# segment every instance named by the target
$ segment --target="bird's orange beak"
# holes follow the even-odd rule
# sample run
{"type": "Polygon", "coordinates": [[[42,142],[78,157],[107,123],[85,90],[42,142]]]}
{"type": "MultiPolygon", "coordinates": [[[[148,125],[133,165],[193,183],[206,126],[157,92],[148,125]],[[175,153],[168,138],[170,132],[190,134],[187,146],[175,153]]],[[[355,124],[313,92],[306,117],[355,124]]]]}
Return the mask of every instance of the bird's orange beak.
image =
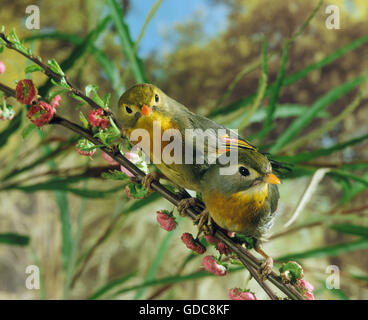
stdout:
{"type": "Polygon", "coordinates": [[[150,107],[144,104],[142,107],[141,112],[143,115],[148,116],[149,116],[152,110],[150,107]]]}
{"type": "Polygon", "coordinates": [[[269,173],[265,176],[264,181],[270,184],[279,184],[281,183],[278,177],[272,173],[269,173]]]}

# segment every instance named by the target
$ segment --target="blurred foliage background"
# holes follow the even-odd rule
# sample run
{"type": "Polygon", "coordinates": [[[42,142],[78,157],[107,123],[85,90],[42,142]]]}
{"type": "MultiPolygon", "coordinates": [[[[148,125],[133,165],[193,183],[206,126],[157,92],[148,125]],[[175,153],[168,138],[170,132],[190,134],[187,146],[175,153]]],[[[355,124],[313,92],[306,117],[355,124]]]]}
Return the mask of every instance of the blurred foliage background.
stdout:
{"type": "MultiPolygon", "coordinates": [[[[316,299],[368,299],[368,203],[367,81],[368,73],[368,2],[364,0],[336,0],[324,2],[301,35],[292,38],[317,6],[319,1],[286,0],[282,1],[258,0],[200,0],[201,5],[190,17],[179,18],[172,24],[167,23],[168,13],[164,6],[174,0],[154,1],[22,1],[3,0],[0,19],[7,31],[15,27],[19,37],[45,60],[55,58],[79,89],[91,83],[98,85],[100,94],[112,93],[111,104],[113,109],[122,91],[137,82],[147,81],[155,84],[193,111],[206,115],[227,126],[241,129],[242,133],[263,150],[270,151],[279,159],[294,164],[293,173],[284,176],[280,191],[279,217],[273,229],[273,237],[264,247],[276,260],[293,259],[301,262],[305,269],[306,279],[315,285],[316,299]],[[321,168],[330,169],[295,222],[289,228],[285,227],[314,173],[321,168]],[[25,28],[25,8],[30,4],[39,5],[42,29],[31,31],[25,28]],[[327,29],[325,7],[331,3],[340,7],[341,30],[327,29]],[[340,289],[326,290],[326,268],[336,264],[340,270],[340,289]],[[268,53],[265,91],[257,105],[253,97],[262,93],[262,34],[266,39],[268,53]],[[226,12],[221,20],[212,19],[213,24],[222,26],[211,34],[206,33],[206,22],[212,11],[220,7],[226,12]],[[146,31],[162,33],[160,44],[142,54],[145,42],[152,42],[146,31]],[[124,29],[136,37],[124,44],[124,29]],[[126,17],[128,30],[124,28],[122,16],[126,17]],[[161,28],[157,28],[153,21],[159,21],[161,28]],[[128,47],[134,52],[130,57],[128,47]]],[[[201,258],[191,255],[180,240],[180,234],[187,231],[195,233],[195,228],[188,219],[181,219],[178,230],[167,234],[156,224],[155,211],[172,207],[155,193],[139,201],[128,200],[120,183],[101,179],[100,174],[109,167],[98,152],[92,159],[80,157],[74,150],[75,136],[62,128],[46,127],[40,135],[36,131],[24,140],[21,131],[28,123],[21,106],[13,102],[18,115],[12,121],[0,121],[0,299],[24,299],[99,298],[226,299],[229,288],[246,286],[248,277],[247,271],[235,272],[224,278],[212,277],[201,269],[201,258]],[[29,290],[25,288],[26,266],[36,264],[41,269],[41,290],[29,290]]],[[[30,63],[18,54],[5,50],[0,56],[6,67],[6,72],[0,75],[0,81],[14,88],[14,80],[24,79],[24,68],[30,63]]],[[[86,113],[87,107],[75,110],[76,101],[64,95],[61,113],[69,119],[76,119],[80,110],[86,113]]],[[[44,95],[49,91],[45,76],[35,73],[30,75],[44,95]]],[[[248,285],[261,299],[266,297],[253,280],[248,285]]]]}

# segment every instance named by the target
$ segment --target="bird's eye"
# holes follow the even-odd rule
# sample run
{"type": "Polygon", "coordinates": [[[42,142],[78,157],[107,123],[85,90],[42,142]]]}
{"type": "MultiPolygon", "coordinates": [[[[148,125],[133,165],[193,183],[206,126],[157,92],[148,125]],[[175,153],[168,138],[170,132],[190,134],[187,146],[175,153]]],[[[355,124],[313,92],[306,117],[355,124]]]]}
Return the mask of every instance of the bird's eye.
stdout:
{"type": "Polygon", "coordinates": [[[132,109],[130,107],[126,106],[125,108],[126,108],[127,113],[130,113],[128,114],[132,113],[132,109]]]}
{"type": "Polygon", "coordinates": [[[250,173],[248,169],[242,166],[240,167],[239,168],[239,173],[244,176],[249,176],[250,173]]]}
{"type": "Polygon", "coordinates": [[[155,102],[158,103],[159,101],[159,97],[156,93],[155,95],[155,102]]]}

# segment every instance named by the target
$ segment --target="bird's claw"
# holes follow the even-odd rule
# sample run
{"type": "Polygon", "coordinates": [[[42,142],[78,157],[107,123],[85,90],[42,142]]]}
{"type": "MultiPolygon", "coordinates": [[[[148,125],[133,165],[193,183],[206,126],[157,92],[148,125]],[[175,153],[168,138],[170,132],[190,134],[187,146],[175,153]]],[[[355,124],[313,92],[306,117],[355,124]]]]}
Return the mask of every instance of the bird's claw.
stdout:
{"type": "Polygon", "coordinates": [[[155,181],[159,181],[160,177],[160,174],[157,172],[153,172],[151,173],[147,173],[149,174],[145,175],[141,182],[144,187],[150,192],[154,191],[151,186],[152,182],[155,181]]]}
{"type": "Polygon", "coordinates": [[[213,230],[212,221],[208,210],[206,209],[205,209],[199,214],[198,214],[194,221],[195,224],[198,224],[198,228],[200,232],[202,232],[207,235],[211,235],[213,234],[213,230]]]}
{"type": "Polygon", "coordinates": [[[270,273],[272,272],[273,264],[273,260],[272,258],[268,256],[264,262],[260,267],[258,271],[258,273],[263,281],[265,281],[270,273]]]}
{"type": "Polygon", "coordinates": [[[191,197],[192,198],[187,198],[180,200],[177,206],[179,214],[184,217],[185,216],[187,215],[186,210],[190,207],[192,207],[198,204],[198,200],[197,198],[191,197]]]}

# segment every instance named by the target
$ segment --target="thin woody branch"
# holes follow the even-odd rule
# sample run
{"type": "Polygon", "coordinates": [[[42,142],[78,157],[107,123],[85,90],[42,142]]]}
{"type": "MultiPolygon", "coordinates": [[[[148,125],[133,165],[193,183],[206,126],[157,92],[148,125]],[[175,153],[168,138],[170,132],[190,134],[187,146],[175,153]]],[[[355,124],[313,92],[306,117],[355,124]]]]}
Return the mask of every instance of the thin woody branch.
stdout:
{"type": "MultiPolygon", "coordinates": [[[[278,298],[264,281],[261,280],[256,271],[260,268],[261,262],[248,251],[237,243],[226,234],[218,229],[214,229],[214,236],[220,241],[226,244],[238,257],[244,266],[248,269],[251,274],[271,299],[276,300],[278,298]]],[[[60,116],[55,114],[49,123],[60,125],[78,134],[96,145],[101,145],[102,143],[99,139],[93,136],[93,132],[82,127],[60,116]]],[[[139,181],[145,177],[145,173],[137,167],[120,153],[116,147],[100,147],[106,153],[121,165],[131,172],[139,181]]],[[[300,300],[304,299],[300,293],[293,286],[283,283],[280,277],[274,271],[268,276],[268,280],[287,296],[291,299],[300,300]]],[[[54,72],[37,58],[32,55],[28,55],[14,47],[13,43],[1,32],[0,36],[5,42],[7,47],[16,51],[31,60],[42,68],[47,76],[57,81],[61,80],[62,76],[54,72]]],[[[154,180],[151,185],[152,189],[158,192],[168,201],[177,206],[181,198],[176,194],[167,189],[158,182],[154,180]]],[[[65,75],[65,80],[70,87],[70,91],[83,99],[93,108],[101,108],[101,107],[75,87],[72,84],[65,75]]],[[[6,95],[16,97],[16,91],[0,83],[0,88],[6,95]]],[[[194,220],[200,212],[192,208],[187,208],[187,214],[194,220]]],[[[115,119],[114,115],[109,110],[108,115],[115,119]]],[[[115,123],[119,125],[117,121],[115,123]]]]}

